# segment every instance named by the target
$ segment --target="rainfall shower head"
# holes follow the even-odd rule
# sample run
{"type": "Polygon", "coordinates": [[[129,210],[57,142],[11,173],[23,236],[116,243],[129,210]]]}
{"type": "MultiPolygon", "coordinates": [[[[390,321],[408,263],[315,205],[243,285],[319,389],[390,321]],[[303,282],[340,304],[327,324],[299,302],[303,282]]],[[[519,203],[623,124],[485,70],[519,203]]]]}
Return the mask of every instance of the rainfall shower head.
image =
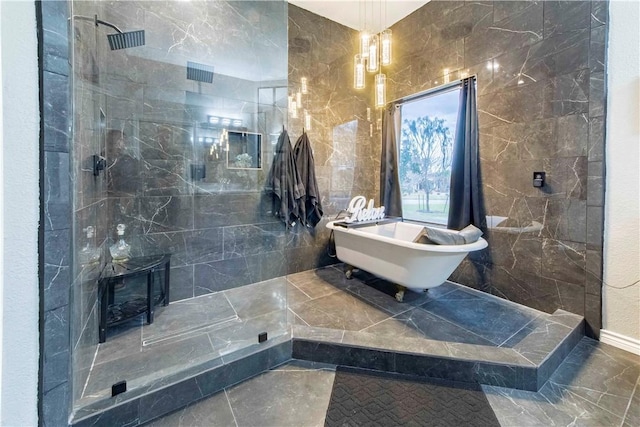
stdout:
{"type": "Polygon", "coordinates": [[[79,15],[74,15],[73,18],[78,19],[92,21],[94,22],[96,27],[100,24],[114,29],[117,33],[107,35],[108,40],[111,50],[116,50],[141,46],[145,45],[145,31],[143,30],[124,32],[115,25],[105,21],[100,20],[96,14],[93,18],[79,15]]]}
{"type": "Polygon", "coordinates": [[[136,30],[138,31],[123,32],[112,34],[107,35],[108,40],[111,50],[117,50],[121,49],[141,46],[145,45],[145,30],[136,30]]]}

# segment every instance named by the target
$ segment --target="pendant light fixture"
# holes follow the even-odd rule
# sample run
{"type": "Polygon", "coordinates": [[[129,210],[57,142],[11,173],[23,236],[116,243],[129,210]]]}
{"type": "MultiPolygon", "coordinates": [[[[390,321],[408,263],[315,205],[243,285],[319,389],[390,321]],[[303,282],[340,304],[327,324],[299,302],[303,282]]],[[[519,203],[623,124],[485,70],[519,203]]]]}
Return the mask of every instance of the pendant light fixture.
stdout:
{"type": "Polygon", "coordinates": [[[373,34],[370,38],[369,45],[369,55],[367,63],[367,71],[372,72],[377,72],[379,69],[379,49],[378,42],[379,40],[378,35],[373,34]]]}
{"type": "Polygon", "coordinates": [[[380,50],[381,62],[380,60],[382,66],[387,66],[391,64],[392,52],[392,31],[389,29],[385,29],[380,36],[380,50]]]}
{"type": "Polygon", "coordinates": [[[386,102],[386,75],[381,73],[375,76],[375,107],[381,108],[385,106],[386,102]]]}
{"type": "Polygon", "coordinates": [[[354,58],[354,89],[365,89],[365,60],[361,54],[356,54],[354,58]]]}
{"type": "MultiPolygon", "coordinates": [[[[362,18],[362,11],[364,8],[364,23],[361,18],[361,30],[358,36],[359,52],[354,57],[354,89],[364,89],[366,85],[366,75],[365,70],[371,73],[377,73],[374,78],[374,98],[376,107],[384,107],[386,100],[386,75],[382,73],[382,67],[392,64],[392,31],[386,28],[378,34],[371,34],[367,29],[367,2],[370,0],[360,0],[360,13],[362,18]]],[[[383,28],[383,19],[382,0],[379,0],[379,8],[380,28],[383,28]]],[[[386,24],[386,14],[387,0],[384,0],[384,16],[386,24]]],[[[372,23],[374,18],[373,6],[371,10],[372,23]]]]}

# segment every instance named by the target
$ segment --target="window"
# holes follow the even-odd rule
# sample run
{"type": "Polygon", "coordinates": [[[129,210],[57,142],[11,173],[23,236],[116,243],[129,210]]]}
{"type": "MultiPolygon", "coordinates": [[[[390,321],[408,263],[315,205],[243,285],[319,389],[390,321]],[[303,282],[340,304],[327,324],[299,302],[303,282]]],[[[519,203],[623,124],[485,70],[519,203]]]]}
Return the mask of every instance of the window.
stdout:
{"type": "Polygon", "coordinates": [[[460,85],[429,93],[401,103],[401,125],[399,149],[399,173],[403,215],[404,219],[447,225],[449,209],[449,194],[453,146],[458,115],[460,85]]]}

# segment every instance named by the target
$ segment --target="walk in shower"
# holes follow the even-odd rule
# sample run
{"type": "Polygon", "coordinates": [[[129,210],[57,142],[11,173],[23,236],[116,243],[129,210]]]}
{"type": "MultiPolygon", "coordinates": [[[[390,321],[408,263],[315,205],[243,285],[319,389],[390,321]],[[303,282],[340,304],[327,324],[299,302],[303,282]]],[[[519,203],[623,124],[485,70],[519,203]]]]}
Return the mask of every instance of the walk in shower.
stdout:
{"type": "Polygon", "coordinates": [[[273,216],[263,191],[278,135],[287,124],[287,5],[285,1],[190,1],[186,2],[136,1],[73,1],[71,6],[73,124],[72,171],[74,216],[73,221],[72,351],[74,412],[107,406],[121,390],[148,391],[259,348],[266,332],[267,343],[288,338],[286,286],[287,258],[296,243],[283,223],[273,216]],[[109,248],[121,237],[129,246],[129,259],[139,264],[112,263],[109,248]],[[157,305],[150,325],[144,301],[150,298],[171,303],[157,305]],[[169,259],[171,269],[151,268],[160,260],[169,259]],[[125,273],[108,281],[103,280],[117,270],[125,273]],[[124,224],[124,236],[116,234],[118,224],[124,224]],[[104,329],[104,343],[98,338],[101,325],[104,329]],[[160,285],[169,282],[168,296],[160,285]],[[105,325],[99,320],[108,308],[105,325]]]}

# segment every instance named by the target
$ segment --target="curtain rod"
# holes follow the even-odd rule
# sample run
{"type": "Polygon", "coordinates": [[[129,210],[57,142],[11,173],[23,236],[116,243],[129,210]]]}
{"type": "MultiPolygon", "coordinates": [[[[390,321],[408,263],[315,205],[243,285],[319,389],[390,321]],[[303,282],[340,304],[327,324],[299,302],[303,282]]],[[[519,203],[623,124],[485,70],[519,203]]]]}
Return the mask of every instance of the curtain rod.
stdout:
{"type": "Polygon", "coordinates": [[[418,99],[427,95],[433,94],[439,92],[448,90],[463,84],[463,80],[470,78],[477,79],[477,74],[472,74],[462,79],[458,79],[452,82],[421,91],[421,92],[396,99],[387,103],[387,105],[398,105],[418,99]]]}

